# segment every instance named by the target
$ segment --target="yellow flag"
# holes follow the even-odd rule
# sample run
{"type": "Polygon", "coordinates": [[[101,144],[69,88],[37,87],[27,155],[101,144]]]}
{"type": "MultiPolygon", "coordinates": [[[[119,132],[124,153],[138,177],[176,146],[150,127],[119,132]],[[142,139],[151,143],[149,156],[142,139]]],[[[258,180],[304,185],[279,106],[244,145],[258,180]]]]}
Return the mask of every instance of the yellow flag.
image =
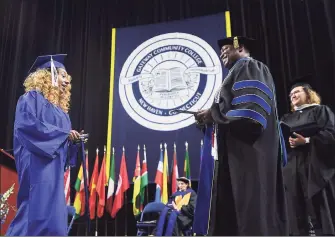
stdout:
{"type": "Polygon", "coordinates": [[[167,144],[165,143],[164,159],[163,162],[163,179],[162,196],[162,203],[166,204],[168,201],[168,184],[167,186],[168,180],[168,161],[167,148],[167,144]]]}

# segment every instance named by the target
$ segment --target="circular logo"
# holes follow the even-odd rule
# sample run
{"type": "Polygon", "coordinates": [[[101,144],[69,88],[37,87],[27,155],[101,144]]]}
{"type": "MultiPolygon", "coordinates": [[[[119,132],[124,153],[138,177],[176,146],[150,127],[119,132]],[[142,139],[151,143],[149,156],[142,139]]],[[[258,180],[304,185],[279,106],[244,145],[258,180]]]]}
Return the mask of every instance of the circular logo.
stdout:
{"type": "Polygon", "coordinates": [[[183,110],[196,111],[210,107],[213,101],[215,91],[220,85],[222,81],[222,70],[219,57],[211,46],[199,37],[190,34],[182,33],[167,33],[152,38],[139,45],[129,56],[123,66],[120,74],[119,93],[122,105],[130,117],[141,125],[150,129],[161,131],[171,131],[186,127],[194,123],[194,116],[191,114],[179,113],[174,110],[183,110]]]}

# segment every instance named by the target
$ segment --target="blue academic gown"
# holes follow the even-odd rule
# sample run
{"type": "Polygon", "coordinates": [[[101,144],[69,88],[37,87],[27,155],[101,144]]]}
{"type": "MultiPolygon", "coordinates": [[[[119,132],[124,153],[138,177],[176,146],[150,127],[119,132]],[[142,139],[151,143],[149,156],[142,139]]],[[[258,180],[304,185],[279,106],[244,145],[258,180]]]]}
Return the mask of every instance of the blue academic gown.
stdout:
{"type": "Polygon", "coordinates": [[[14,153],[19,182],[20,187],[17,198],[17,205],[18,209],[15,217],[10,225],[6,235],[12,235],[17,236],[21,235],[36,236],[63,236],[67,235],[67,210],[64,192],[64,168],[67,156],[68,142],[68,135],[71,128],[71,124],[69,116],[58,107],[46,100],[40,92],[34,91],[30,91],[21,96],[17,104],[14,128],[14,153]]]}

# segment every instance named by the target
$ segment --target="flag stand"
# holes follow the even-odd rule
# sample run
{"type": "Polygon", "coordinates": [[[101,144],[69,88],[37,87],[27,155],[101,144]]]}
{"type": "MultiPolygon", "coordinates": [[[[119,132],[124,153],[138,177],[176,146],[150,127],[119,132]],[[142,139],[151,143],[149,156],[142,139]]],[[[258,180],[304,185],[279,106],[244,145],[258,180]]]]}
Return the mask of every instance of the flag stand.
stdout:
{"type": "Polygon", "coordinates": [[[128,221],[127,214],[127,204],[128,206],[127,197],[127,191],[124,192],[125,198],[125,236],[127,236],[127,219],[128,221]]]}

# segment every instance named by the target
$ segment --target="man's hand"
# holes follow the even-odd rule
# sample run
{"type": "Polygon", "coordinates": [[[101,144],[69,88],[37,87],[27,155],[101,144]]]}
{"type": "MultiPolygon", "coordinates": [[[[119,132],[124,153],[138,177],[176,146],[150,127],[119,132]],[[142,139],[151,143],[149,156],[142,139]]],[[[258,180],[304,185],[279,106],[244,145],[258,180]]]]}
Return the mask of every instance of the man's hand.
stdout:
{"type": "Polygon", "coordinates": [[[71,130],[69,134],[69,140],[74,141],[78,140],[80,136],[80,135],[84,133],[84,130],[83,130],[79,133],[75,130],[71,130]]]}
{"type": "Polygon", "coordinates": [[[289,143],[291,148],[294,148],[300,145],[302,145],[306,144],[306,141],[305,137],[304,137],[301,135],[296,133],[292,133],[297,137],[295,138],[289,137],[289,143]]]}
{"type": "Polygon", "coordinates": [[[204,110],[200,111],[195,114],[195,118],[198,124],[205,124],[212,123],[213,121],[211,114],[211,112],[209,108],[208,110],[204,110]]]}

